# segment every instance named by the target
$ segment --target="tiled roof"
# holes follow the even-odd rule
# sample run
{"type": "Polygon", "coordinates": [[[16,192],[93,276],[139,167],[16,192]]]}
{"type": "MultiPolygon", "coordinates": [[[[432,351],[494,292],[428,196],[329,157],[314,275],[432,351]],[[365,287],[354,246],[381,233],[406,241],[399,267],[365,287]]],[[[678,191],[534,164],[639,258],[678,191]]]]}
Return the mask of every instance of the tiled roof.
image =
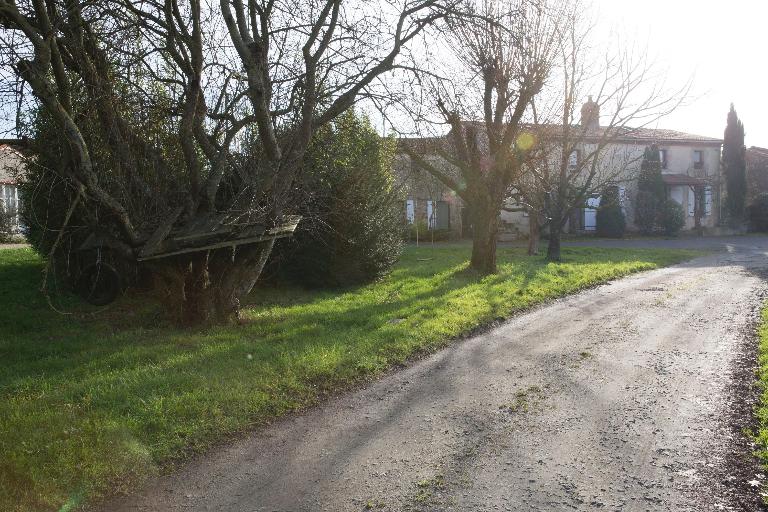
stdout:
{"type": "Polygon", "coordinates": [[[652,142],[698,142],[705,143],[722,144],[722,139],[686,133],[673,130],[644,128],[627,129],[626,137],[628,138],[652,142]]]}
{"type": "MultiPolygon", "coordinates": [[[[616,140],[617,142],[650,144],[654,143],[659,144],[691,143],[708,144],[722,144],[722,139],[687,133],[674,130],[663,129],[643,128],[621,127],[613,128],[613,133],[609,133],[610,127],[601,127],[587,130],[582,137],[586,140],[599,139],[606,136],[616,140]]],[[[546,125],[548,130],[555,138],[562,127],[561,125],[546,125]]],[[[574,130],[581,130],[581,125],[575,125],[571,127],[574,130]]],[[[532,131],[539,128],[535,126],[532,126],[532,131]]]]}
{"type": "MultiPolygon", "coordinates": [[[[722,144],[723,140],[716,138],[665,129],[621,127],[613,129],[617,132],[609,135],[618,139],[616,141],[648,144],[655,143],[689,143],[712,144],[722,144]]],[[[556,138],[563,126],[558,124],[527,124],[526,128],[534,132],[544,132],[556,138]]],[[[594,129],[588,129],[583,136],[585,140],[602,138],[610,128],[602,126],[594,129]]],[[[474,125],[478,128],[484,128],[485,124],[477,121],[466,121],[465,125],[474,125]]],[[[581,125],[572,125],[571,129],[577,131],[581,129],[581,125]]]]}
{"type": "MultiPolygon", "coordinates": [[[[683,144],[688,145],[720,145],[724,142],[720,139],[672,130],[647,128],[621,128],[619,132],[614,134],[609,134],[617,143],[638,144],[648,145],[652,144],[667,145],[683,144]]],[[[440,137],[408,137],[399,139],[399,144],[406,144],[418,151],[425,153],[447,142],[447,136],[440,137]]],[[[523,128],[535,132],[546,133],[551,137],[556,139],[562,125],[550,124],[533,125],[529,124],[523,128]]],[[[583,137],[584,142],[596,141],[605,136],[608,128],[600,127],[586,132],[583,137]]],[[[475,121],[468,121],[463,124],[469,126],[473,125],[477,129],[484,129],[484,123],[475,121]]],[[[580,125],[573,125],[572,129],[576,130],[580,129],[580,125]]],[[[768,158],[768,150],[763,150],[768,158]]]]}

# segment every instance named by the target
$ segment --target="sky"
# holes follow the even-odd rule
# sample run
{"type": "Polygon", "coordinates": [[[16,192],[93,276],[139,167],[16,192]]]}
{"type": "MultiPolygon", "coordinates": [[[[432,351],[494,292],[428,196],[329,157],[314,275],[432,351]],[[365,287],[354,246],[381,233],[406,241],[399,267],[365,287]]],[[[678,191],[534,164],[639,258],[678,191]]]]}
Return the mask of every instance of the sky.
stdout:
{"type": "MultiPolygon", "coordinates": [[[[691,95],[687,105],[682,106],[652,127],[672,129],[705,136],[722,137],[729,105],[734,103],[739,116],[745,125],[747,146],[768,147],[768,25],[768,0],[587,0],[593,4],[593,15],[599,28],[606,31],[617,30],[624,42],[633,42],[646,47],[659,69],[665,71],[670,89],[679,87],[693,77],[691,95]]],[[[11,125],[0,118],[0,128],[10,129],[11,125]]]]}
{"type": "Polygon", "coordinates": [[[618,30],[625,36],[647,46],[649,53],[660,68],[666,70],[669,85],[683,84],[693,75],[691,97],[688,103],[660,121],[656,127],[721,138],[730,104],[734,103],[737,112],[745,126],[747,146],[768,147],[768,25],[768,0],[634,0],[592,0],[598,24],[618,30]]]}

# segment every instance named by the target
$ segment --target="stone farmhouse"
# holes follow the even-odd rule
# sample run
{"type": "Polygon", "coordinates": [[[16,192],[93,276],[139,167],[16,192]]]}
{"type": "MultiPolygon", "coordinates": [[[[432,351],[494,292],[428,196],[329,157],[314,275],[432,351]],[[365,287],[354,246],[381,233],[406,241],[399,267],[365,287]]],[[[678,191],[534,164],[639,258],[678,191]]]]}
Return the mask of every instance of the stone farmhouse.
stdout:
{"type": "MultiPolygon", "coordinates": [[[[721,207],[725,184],[720,166],[722,140],[665,129],[638,128],[626,130],[626,134],[613,139],[602,153],[622,156],[608,159],[600,165],[619,166],[612,170],[627,222],[627,231],[636,231],[634,205],[642,157],[646,147],[654,144],[658,147],[662,166],[662,174],[668,197],[678,202],[686,213],[685,229],[689,230],[695,228],[695,197],[702,199],[700,224],[707,231],[715,231],[721,223],[721,207]]],[[[394,164],[395,174],[405,194],[404,215],[407,224],[419,224],[422,229],[448,231],[453,238],[468,236],[471,231],[464,202],[448,188],[416,165],[404,151],[397,151],[394,164]]],[[[581,126],[587,126],[587,136],[582,139],[583,148],[576,150],[571,156],[574,168],[583,151],[587,152],[602,133],[599,108],[591,99],[582,108],[581,126]]],[[[448,171],[450,167],[437,153],[437,148],[449,148],[450,136],[401,139],[401,144],[407,144],[433,163],[448,171]]],[[[587,200],[583,207],[573,213],[566,228],[569,233],[588,233],[596,230],[596,215],[601,197],[596,196],[587,200]]],[[[502,230],[500,238],[504,240],[526,237],[528,233],[528,213],[500,211],[502,230]]]]}

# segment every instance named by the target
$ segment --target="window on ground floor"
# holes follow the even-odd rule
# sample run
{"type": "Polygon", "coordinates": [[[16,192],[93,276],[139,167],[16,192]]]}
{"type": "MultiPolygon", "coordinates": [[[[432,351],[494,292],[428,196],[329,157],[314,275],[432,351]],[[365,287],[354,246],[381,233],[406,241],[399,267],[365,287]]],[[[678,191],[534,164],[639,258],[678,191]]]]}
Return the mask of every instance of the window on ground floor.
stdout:
{"type": "Polygon", "coordinates": [[[626,216],[627,214],[626,208],[627,202],[627,196],[626,187],[622,186],[618,186],[618,192],[619,202],[622,212],[626,216]]]}
{"type": "Polygon", "coordinates": [[[569,156],[568,163],[568,167],[570,171],[574,171],[578,169],[578,167],[581,157],[580,150],[573,150],[569,156]]]}
{"type": "Polygon", "coordinates": [[[16,212],[18,209],[18,194],[17,187],[13,185],[0,185],[1,189],[0,200],[2,200],[2,206],[4,211],[9,212],[16,212]]]}
{"type": "Polygon", "coordinates": [[[669,186],[669,197],[683,207],[683,192],[684,186],[669,186]]]}
{"type": "Polygon", "coordinates": [[[0,207],[4,213],[5,212],[12,214],[14,219],[14,227],[19,228],[19,196],[18,187],[14,185],[0,185],[0,207]]]}

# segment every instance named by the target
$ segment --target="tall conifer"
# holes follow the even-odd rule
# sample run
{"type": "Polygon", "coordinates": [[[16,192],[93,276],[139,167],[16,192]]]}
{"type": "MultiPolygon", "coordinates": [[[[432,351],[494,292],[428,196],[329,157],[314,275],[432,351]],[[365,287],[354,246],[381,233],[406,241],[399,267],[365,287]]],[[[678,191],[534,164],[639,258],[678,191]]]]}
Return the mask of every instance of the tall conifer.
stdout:
{"type": "Polygon", "coordinates": [[[727,118],[727,124],[725,129],[722,159],[723,170],[726,182],[726,198],[725,203],[729,218],[732,223],[738,223],[744,219],[746,196],[746,186],[745,133],[743,124],[739,119],[732,103],[727,118]]]}
{"type": "Polygon", "coordinates": [[[666,198],[665,187],[662,177],[662,163],[658,146],[654,145],[646,147],[641,165],[640,174],[638,178],[638,189],[635,207],[635,223],[643,234],[650,234],[658,224],[659,209],[666,198]]]}

